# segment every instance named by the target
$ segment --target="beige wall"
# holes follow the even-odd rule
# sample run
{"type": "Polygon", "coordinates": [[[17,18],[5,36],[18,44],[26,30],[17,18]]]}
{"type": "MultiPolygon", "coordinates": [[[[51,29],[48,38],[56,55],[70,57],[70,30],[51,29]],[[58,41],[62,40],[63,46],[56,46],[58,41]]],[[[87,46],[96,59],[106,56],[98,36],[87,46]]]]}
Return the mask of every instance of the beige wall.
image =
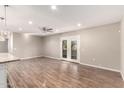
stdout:
{"type": "Polygon", "coordinates": [[[43,38],[44,51],[43,52],[44,54],[42,55],[47,56],[58,58],[60,58],[60,38],[64,36],[78,35],[79,34],[81,38],[80,43],[81,43],[80,50],[80,62],[83,63],[98,66],[104,67],[116,70],[120,70],[120,33],[118,32],[120,29],[120,23],[116,23],[116,24],[107,25],[91,28],[78,31],[65,33],[61,34],[55,35],[44,37],[43,38]],[[93,60],[95,57],[95,61],[93,60]]]}
{"type": "Polygon", "coordinates": [[[33,57],[37,56],[41,56],[42,54],[42,38],[38,36],[34,36],[26,34],[17,33],[13,33],[13,54],[18,57],[23,58],[33,57]]]}

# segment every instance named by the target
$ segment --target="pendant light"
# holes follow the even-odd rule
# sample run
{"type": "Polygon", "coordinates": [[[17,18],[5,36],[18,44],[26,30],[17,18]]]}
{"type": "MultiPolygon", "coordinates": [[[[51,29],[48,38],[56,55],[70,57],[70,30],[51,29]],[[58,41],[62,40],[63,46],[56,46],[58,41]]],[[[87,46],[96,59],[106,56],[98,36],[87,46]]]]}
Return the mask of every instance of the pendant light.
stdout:
{"type": "Polygon", "coordinates": [[[4,25],[5,29],[2,31],[0,31],[0,41],[6,41],[4,40],[8,39],[9,33],[7,27],[7,11],[6,10],[8,9],[5,9],[9,6],[8,5],[4,5],[4,17],[0,17],[2,18],[0,19],[4,21],[4,25]]]}

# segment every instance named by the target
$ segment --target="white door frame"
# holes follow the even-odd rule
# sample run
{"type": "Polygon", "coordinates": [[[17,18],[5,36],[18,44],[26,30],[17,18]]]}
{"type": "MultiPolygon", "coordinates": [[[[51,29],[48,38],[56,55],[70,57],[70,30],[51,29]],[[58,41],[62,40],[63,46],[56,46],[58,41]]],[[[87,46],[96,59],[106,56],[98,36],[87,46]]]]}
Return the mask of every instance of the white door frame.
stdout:
{"type": "Polygon", "coordinates": [[[80,35],[75,35],[73,36],[61,37],[60,42],[60,57],[63,61],[64,60],[72,62],[80,63],[80,35]],[[70,52],[71,54],[71,49],[68,49],[69,47],[68,46],[71,46],[69,45],[68,44],[72,42],[70,42],[72,40],[77,40],[77,60],[76,60],[69,58],[71,55],[70,52]],[[63,58],[62,55],[62,40],[67,40],[67,48],[68,52],[67,53],[67,58],[63,58]],[[68,56],[69,54],[69,57],[68,56]],[[68,42],[69,41],[69,43],[68,42]]]}
{"type": "Polygon", "coordinates": [[[13,34],[12,31],[9,35],[8,40],[8,52],[9,54],[13,54],[13,34]]]}

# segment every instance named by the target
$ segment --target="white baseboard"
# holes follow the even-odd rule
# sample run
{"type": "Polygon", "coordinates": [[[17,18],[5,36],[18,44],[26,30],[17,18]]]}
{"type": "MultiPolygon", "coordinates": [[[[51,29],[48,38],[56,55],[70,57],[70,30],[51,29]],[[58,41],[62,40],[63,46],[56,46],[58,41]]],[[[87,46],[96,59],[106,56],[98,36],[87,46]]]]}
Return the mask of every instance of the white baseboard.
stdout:
{"type": "Polygon", "coordinates": [[[120,70],[110,68],[99,66],[93,65],[82,63],[80,61],[80,64],[88,66],[97,68],[107,70],[117,72],[121,73],[120,72],[120,70]]]}
{"type": "Polygon", "coordinates": [[[31,57],[27,57],[21,58],[19,59],[24,60],[35,58],[42,57],[44,56],[35,56],[31,57]]]}
{"type": "Polygon", "coordinates": [[[54,59],[60,60],[62,59],[54,57],[48,56],[41,56],[44,57],[54,59]]]}
{"type": "MultiPolygon", "coordinates": [[[[54,59],[60,60],[64,60],[65,59],[59,58],[48,56],[42,56],[44,57],[54,59]]],[[[72,62],[79,63],[79,61],[74,61],[70,60],[66,60],[64,61],[72,62]]]]}
{"type": "MultiPolygon", "coordinates": [[[[120,70],[114,69],[109,68],[100,66],[92,65],[79,62],[78,61],[79,64],[88,66],[97,68],[101,69],[108,70],[116,72],[119,72],[120,74],[120,70]]],[[[45,57],[54,59],[61,60],[61,58],[57,58],[48,56],[43,56],[45,57]]],[[[73,61],[68,61],[71,62],[73,61]]],[[[77,62],[76,61],[76,63],[77,63],[77,62]]]]}

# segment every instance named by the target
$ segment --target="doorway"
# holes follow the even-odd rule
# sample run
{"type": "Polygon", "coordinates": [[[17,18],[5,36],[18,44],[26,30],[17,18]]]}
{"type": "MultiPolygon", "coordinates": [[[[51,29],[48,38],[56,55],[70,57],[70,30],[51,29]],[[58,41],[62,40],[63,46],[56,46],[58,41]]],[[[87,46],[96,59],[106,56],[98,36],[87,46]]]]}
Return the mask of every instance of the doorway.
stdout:
{"type": "Polygon", "coordinates": [[[61,40],[61,59],[64,60],[68,61],[75,62],[79,63],[80,61],[80,36],[78,35],[74,36],[62,37],[61,40]]]}
{"type": "Polygon", "coordinates": [[[5,41],[0,41],[0,53],[8,53],[8,39],[3,40],[5,41]]]}
{"type": "Polygon", "coordinates": [[[0,40],[0,53],[8,53],[12,54],[13,52],[13,33],[11,32],[9,32],[6,37],[3,38],[1,35],[0,40]]]}

